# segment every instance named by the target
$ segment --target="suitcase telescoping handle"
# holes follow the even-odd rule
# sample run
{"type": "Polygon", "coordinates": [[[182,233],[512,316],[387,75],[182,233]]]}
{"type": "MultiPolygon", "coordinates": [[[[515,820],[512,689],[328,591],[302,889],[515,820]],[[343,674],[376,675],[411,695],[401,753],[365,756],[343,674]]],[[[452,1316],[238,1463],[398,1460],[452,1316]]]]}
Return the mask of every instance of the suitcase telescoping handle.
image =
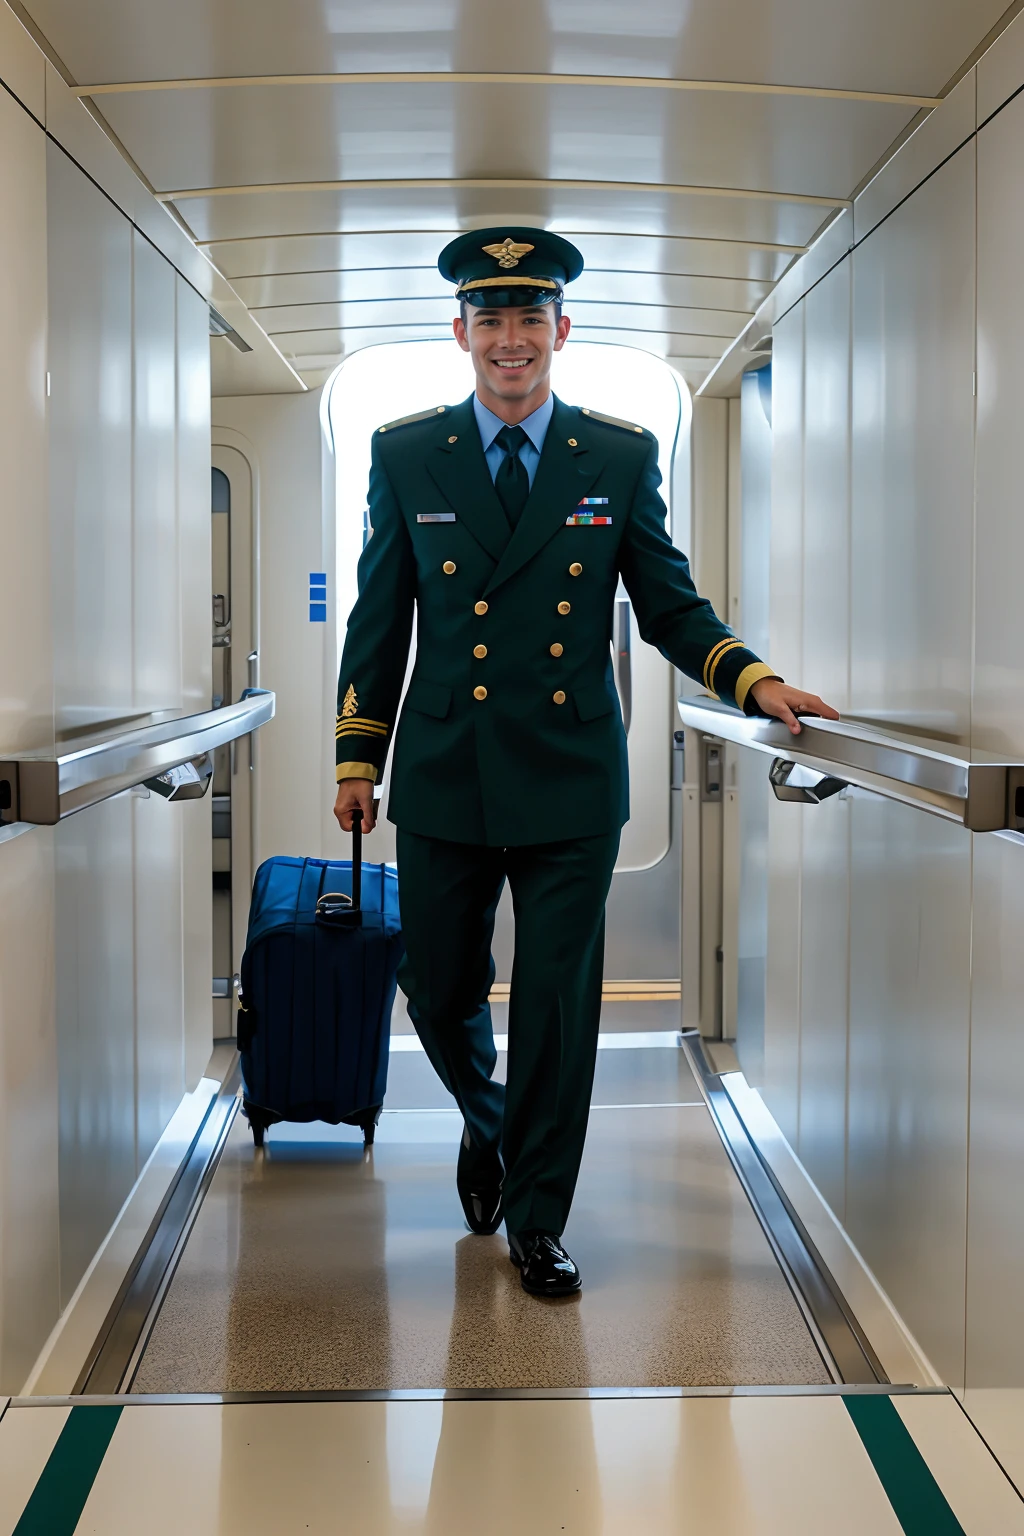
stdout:
{"type": "Polygon", "coordinates": [[[359,910],[361,906],[361,885],[362,863],[361,845],[362,841],[362,812],[359,807],[355,807],[352,812],[352,906],[354,910],[359,910]]]}
{"type": "Polygon", "coordinates": [[[321,895],[317,901],[315,919],[321,926],[348,928],[361,925],[362,865],[361,851],[362,835],[362,811],[356,807],[352,812],[352,865],[351,896],[337,892],[328,892],[321,895]]]}

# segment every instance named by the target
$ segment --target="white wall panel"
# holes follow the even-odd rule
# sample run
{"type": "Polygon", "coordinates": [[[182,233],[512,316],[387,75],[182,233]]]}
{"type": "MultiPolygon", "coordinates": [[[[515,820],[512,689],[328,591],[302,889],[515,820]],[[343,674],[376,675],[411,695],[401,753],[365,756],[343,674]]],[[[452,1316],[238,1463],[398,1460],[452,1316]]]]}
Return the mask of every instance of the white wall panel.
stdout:
{"type": "Polygon", "coordinates": [[[134,1011],[132,796],[125,794],[78,813],[56,829],[56,1002],[60,1081],[60,1260],[62,1305],[66,1304],[133,1184],[136,1173],[134,1011]]]}
{"type": "Polygon", "coordinates": [[[54,906],[53,833],[48,829],[36,829],[0,846],[0,1392],[18,1392],[57,1317],[59,1308],[57,1051],[54,1010],[54,906]]]}
{"type": "Polygon", "coordinates": [[[1024,84],[1024,21],[1019,15],[1010,24],[977,64],[977,116],[979,124],[983,123],[1024,84]]]}
{"type": "Polygon", "coordinates": [[[853,352],[851,710],[855,716],[889,722],[961,742],[968,740],[972,609],[971,579],[973,482],[974,256],[975,165],[973,144],[953,158],[853,253],[853,352]]]}
{"type": "MultiPolygon", "coordinates": [[[[178,504],[183,704],[198,711],[210,707],[212,682],[210,471],[211,465],[208,312],[206,303],[179,277],[177,281],[177,356],[178,504]]],[[[180,805],[183,858],[183,948],[186,1086],[195,1088],[209,1061],[213,1035],[212,984],[212,798],[180,805]]]]}
{"type": "Polygon", "coordinates": [[[1021,1219],[1020,1171],[1024,1163],[1024,1119],[1020,1111],[1024,1056],[1024,847],[1005,839],[979,835],[975,840],[971,1069],[971,1113],[967,1299],[966,1402],[970,1412],[1016,1481],[1024,1475],[1024,1443],[1019,1432],[1024,1405],[1024,1223],[1021,1219]],[[1007,1422],[1007,1408],[1016,1405],[1016,1421],[1007,1422]]]}
{"type": "MultiPolygon", "coordinates": [[[[734,754],[739,812],[739,895],[736,992],[737,998],[736,1049],[747,1080],[758,1087],[763,1083],[768,904],[768,803],[771,796],[764,764],[757,754],[739,751],[734,754]]],[[[771,532],[772,389],[770,368],[750,373],[743,378],[741,398],[741,498],[742,502],[740,631],[749,646],[762,656],[769,655],[769,567],[771,532]]]]}
{"type": "Polygon", "coordinates": [[[183,928],[183,808],[152,795],[149,799],[132,797],[134,945],[135,1089],[138,1169],[144,1164],[185,1092],[183,928]]]}
{"type": "MultiPolygon", "coordinates": [[[[849,641],[849,490],[850,262],[845,262],[831,271],[805,299],[804,496],[802,667],[792,679],[815,691],[843,712],[848,705],[849,641]]],[[[800,1094],[799,1151],[802,1161],[835,1212],[841,1217],[845,1198],[845,1176],[849,835],[849,803],[834,800],[803,812],[800,966],[800,1094]]]]}
{"type": "Polygon", "coordinates": [[[178,280],[171,266],[139,235],[133,232],[133,527],[132,614],[133,618],[134,704],[141,711],[177,708],[182,700],[177,486],[175,285],[178,280]]]}
{"type": "Polygon", "coordinates": [[[1021,430],[1020,379],[1024,331],[1024,314],[1020,301],[1020,275],[1024,261],[1024,171],[1020,157],[1024,127],[1024,95],[1012,101],[978,136],[978,358],[976,520],[976,641],[971,743],[976,747],[1017,756],[1024,754],[1024,613],[1020,577],[1021,525],[1020,498],[1024,472],[1024,434],[1021,430]]]}
{"type": "MultiPolygon", "coordinates": [[[[966,1407],[1018,1485],[1024,1474],[1024,1347],[1024,1222],[1021,1218],[1020,1171],[1024,1157],[1024,1123],[1020,1110],[1024,1076],[1024,847],[1007,839],[982,836],[975,838],[972,993],[970,1162],[967,1294],[966,1407]]],[[[1024,634],[1019,576],[1020,488],[1024,468],[1018,387],[1022,338],[1018,280],[1024,249],[1020,152],[1024,98],[1018,97],[1003,108],[978,136],[978,372],[975,542],[976,636],[972,726],[972,746],[1020,758],[1024,753],[1024,686],[1021,663],[1024,634]]],[[[1024,30],[1019,17],[978,66],[984,113],[1020,84],[1024,30]]]]}
{"type": "Polygon", "coordinates": [[[928,115],[914,133],[868,184],[854,202],[853,217],[855,240],[861,241],[974,133],[976,122],[977,70],[971,69],[936,109],[928,115]]]}
{"type": "Polygon", "coordinates": [[[50,481],[54,658],[54,709],[58,733],[128,716],[132,711],[132,541],[131,476],[132,354],[131,228],[112,205],[54,145],[47,144],[47,188],[49,248],[50,481]]]}
{"type": "Polygon", "coordinates": [[[0,0],[0,79],[34,116],[41,125],[45,118],[45,62],[42,54],[8,6],[0,0]]]}
{"type": "MultiPolygon", "coordinates": [[[[802,668],[802,588],[804,413],[804,305],[800,305],[781,320],[774,330],[772,373],[773,452],[772,469],[772,529],[770,574],[769,663],[788,679],[798,679],[802,668]]],[[[772,801],[768,819],[768,924],[763,1093],[777,1121],[794,1146],[798,1142],[799,1102],[800,997],[800,866],[804,807],[772,801]]]]}
{"type": "Polygon", "coordinates": [[[849,1120],[846,1221],[849,1233],[943,1379],[953,1386],[963,1383],[967,1174],[971,838],[964,830],[910,808],[856,791],[852,803],[849,1120]]]}
{"type": "Polygon", "coordinates": [[[0,90],[0,205],[5,213],[0,223],[0,459],[3,466],[4,493],[0,501],[0,656],[4,657],[0,687],[0,750],[53,749],[49,536],[46,449],[46,143],[41,130],[5,91],[0,90]]]}

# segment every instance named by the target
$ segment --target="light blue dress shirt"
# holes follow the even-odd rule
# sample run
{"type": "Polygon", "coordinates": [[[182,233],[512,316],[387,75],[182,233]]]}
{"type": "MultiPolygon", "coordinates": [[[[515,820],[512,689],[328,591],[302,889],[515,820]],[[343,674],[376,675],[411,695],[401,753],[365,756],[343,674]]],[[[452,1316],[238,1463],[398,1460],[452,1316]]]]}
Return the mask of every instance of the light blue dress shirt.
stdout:
{"type": "MultiPolygon", "coordinates": [[[[550,393],[545,403],[519,424],[527,435],[527,441],[520,449],[519,458],[527,471],[530,489],[532,489],[544,442],[553,412],[554,398],[550,393]]],[[[478,396],[474,392],[473,405],[486,460],[493,482],[505,455],[503,448],[496,441],[497,435],[507,424],[482,404],[478,396]]]]}

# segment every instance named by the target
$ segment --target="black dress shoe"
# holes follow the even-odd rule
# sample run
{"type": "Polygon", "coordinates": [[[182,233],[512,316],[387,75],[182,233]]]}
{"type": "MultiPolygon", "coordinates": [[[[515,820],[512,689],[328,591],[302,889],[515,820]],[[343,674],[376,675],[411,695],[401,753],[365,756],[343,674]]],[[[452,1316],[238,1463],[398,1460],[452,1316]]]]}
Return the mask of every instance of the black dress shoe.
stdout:
{"type": "Polygon", "coordinates": [[[493,1235],[503,1220],[502,1192],[504,1172],[500,1157],[496,1152],[481,1154],[473,1145],[465,1129],[460,1147],[457,1174],[457,1187],[468,1227],[476,1235],[493,1235]]]}
{"type": "Polygon", "coordinates": [[[580,1272],[555,1235],[543,1231],[509,1236],[511,1262],[519,1269],[522,1288],[531,1295],[543,1297],[563,1297],[578,1292],[582,1285],[580,1272]]]}

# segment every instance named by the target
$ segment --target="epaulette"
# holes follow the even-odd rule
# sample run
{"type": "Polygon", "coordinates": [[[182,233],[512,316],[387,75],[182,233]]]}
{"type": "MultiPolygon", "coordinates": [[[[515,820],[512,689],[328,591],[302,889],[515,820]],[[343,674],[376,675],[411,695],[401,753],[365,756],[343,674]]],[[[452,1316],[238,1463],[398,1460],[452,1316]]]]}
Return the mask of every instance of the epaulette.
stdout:
{"type": "Polygon", "coordinates": [[[642,435],[645,429],[639,425],[607,415],[589,408],[581,408],[582,414],[588,417],[633,433],[642,435]]]}
{"type": "Polygon", "coordinates": [[[377,429],[380,434],[437,416],[445,413],[448,408],[442,405],[434,408],[407,416],[388,423],[377,429]]]}

